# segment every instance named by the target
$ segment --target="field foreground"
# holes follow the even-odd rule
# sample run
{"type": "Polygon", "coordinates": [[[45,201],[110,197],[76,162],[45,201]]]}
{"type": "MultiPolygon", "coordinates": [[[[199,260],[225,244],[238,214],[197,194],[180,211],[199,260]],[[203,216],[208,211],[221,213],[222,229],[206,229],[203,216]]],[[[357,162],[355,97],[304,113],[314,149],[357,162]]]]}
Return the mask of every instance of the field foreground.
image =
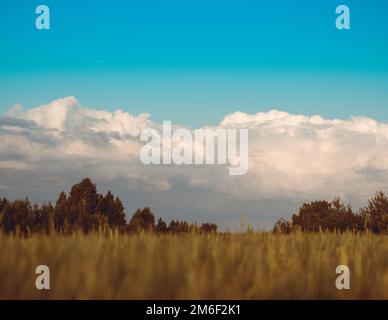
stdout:
{"type": "Polygon", "coordinates": [[[113,235],[36,236],[24,239],[0,234],[0,299],[338,299],[388,299],[388,237],[365,234],[303,234],[283,235],[267,233],[261,234],[246,234],[138,235],[127,236],[113,235]],[[35,286],[35,268],[39,265],[47,265],[50,270],[50,290],[37,290],[35,286]],[[347,264],[350,269],[350,290],[337,290],[335,284],[337,265],[347,264]]]}

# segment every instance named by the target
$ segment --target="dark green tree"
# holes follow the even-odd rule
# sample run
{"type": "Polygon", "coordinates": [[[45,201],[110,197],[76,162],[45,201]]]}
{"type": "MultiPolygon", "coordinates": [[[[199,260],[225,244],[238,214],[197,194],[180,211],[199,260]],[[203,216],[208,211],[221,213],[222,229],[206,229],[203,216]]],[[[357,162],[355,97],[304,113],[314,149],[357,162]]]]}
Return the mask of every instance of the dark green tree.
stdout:
{"type": "Polygon", "coordinates": [[[360,213],[364,221],[365,227],[375,233],[388,233],[388,199],[382,191],[378,191],[368,202],[368,206],[360,210],[360,213]]]}
{"type": "Polygon", "coordinates": [[[4,232],[8,234],[10,233],[15,234],[16,232],[16,223],[17,225],[16,219],[16,215],[13,209],[13,207],[12,203],[7,203],[3,206],[2,211],[3,214],[1,224],[1,228],[4,232]]]}
{"type": "Polygon", "coordinates": [[[69,204],[69,222],[72,229],[79,227],[84,231],[87,232],[93,229],[95,229],[96,225],[98,226],[97,208],[100,198],[97,192],[96,185],[92,183],[89,178],[85,178],[79,183],[73,186],[70,192],[68,200],[69,204]]]}
{"type": "Polygon", "coordinates": [[[119,198],[115,198],[111,191],[108,192],[101,200],[98,206],[98,210],[102,215],[106,217],[110,227],[122,227],[126,224],[125,217],[124,206],[119,198]]]}
{"type": "Polygon", "coordinates": [[[145,209],[137,209],[137,210],[132,217],[129,223],[129,230],[132,232],[139,232],[143,231],[150,232],[154,231],[155,227],[155,217],[148,207],[143,208],[145,209]]]}
{"type": "Polygon", "coordinates": [[[159,218],[156,225],[155,230],[158,233],[164,233],[168,232],[168,227],[165,221],[161,218],[159,218]]]}
{"type": "Polygon", "coordinates": [[[60,194],[55,206],[54,213],[54,221],[55,231],[62,233],[67,232],[66,227],[66,222],[68,222],[69,214],[69,201],[68,201],[66,193],[62,191],[60,194]]]}

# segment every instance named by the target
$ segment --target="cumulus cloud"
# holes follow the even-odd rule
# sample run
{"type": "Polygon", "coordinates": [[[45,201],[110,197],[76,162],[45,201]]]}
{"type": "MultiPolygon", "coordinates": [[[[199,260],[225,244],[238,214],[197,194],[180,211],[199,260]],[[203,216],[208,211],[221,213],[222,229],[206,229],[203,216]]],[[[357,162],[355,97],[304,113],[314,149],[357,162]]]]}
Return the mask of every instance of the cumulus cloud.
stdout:
{"type": "Polygon", "coordinates": [[[237,113],[226,116],[223,121],[223,125],[247,127],[250,129],[250,157],[249,180],[259,193],[269,196],[279,194],[283,194],[289,197],[325,197],[339,194],[346,198],[363,198],[370,195],[375,189],[386,189],[388,180],[388,125],[368,118],[360,117],[354,117],[349,120],[330,120],[317,116],[308,117],[300,115],[291,115],[287,113],[274,110],[267,113],[259,113],[252,115],[237,113]]]}
{"type": "Polygon", "coordinates": [[[249,128],[249,169],[245,176],[230,176],[227,167],[209,166],[143,166],[139,159],[140,148],[139,137],[141,130],[151,127],[159,129],[161,124],[151,121],[149,114],[145,113],[135,116],[121,110],[111,112],[84,107],[73,97],[66,97],[32,109],[16,106],[0,118],[0,192],[9,196],[28,196],[44,198],[72,183],[85,176],[90,176],[103,185],[123,197],[130,209],[150,203],[173,215],[183,211],[194,220],[202,218],[200,211],[209,220],[232,220],[234,214],[247,213],[252,219],[273,221],[280,215],[288,215],[300,201],[332,197],[337,195],[360,204],[377,189],[388,190],[388,124],[363,117],[353,117],[347,120],[325,119],[318,115],[314,116],[294,115],[276,110],[254,114],[238,112],[227,115],[214,128],[249,128]]]}

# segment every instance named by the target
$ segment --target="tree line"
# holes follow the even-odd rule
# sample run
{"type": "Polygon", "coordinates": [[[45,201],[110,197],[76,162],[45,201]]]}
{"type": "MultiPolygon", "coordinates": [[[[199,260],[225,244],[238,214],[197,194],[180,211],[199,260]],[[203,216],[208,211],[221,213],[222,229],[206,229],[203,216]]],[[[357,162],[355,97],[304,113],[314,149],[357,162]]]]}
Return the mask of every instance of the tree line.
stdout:
{"type": "Polygon", "coordinates": [[[283,219],[278,219],[272,231],[282,233],[290,233],[296,230],[304,232],[333,231],[343,232],[348,231],[363,232],[368,231],[377,234],[388,234],[388,198],[381,190],[368,200],[367,206],[354,213],[350,204],[346,204],[338,197],[331,201],[314,201],[302,204],[297,214],[293,214],[290,221],[283,219]]]}
{"type": "MultiPolygon", "coordinates": [[[[168,225],[161,217],[157,220],[149,208],[138,209],[127,222],[124,206],[121,200],[108,191],[106,195],[99,194],[95,185],[89,178],[85,178],[79,183],[74,185],[68,194],[61,192],[54,206],[50,201],[40,205],[33,203],[28,199],[19,199],[12,201],[0,197],[0,232],[26,236],[36,233],[57,234],[70,234],[80,231],[87,233],[95,231],[108,230],[116,230],[122,233],[138,233],[143,232],[166,233],[217,233],[217,225],[212,223],[194,223],[178,220],[172,220],[168,225]]],[[[280,233],[290,233],[297,230],[304,232],[335,231],[341,232],[348,231],[363,232],[367,231],[378,234],[388,234],[388,198],[383,192],[379,191],[369,200],[366,207],[354,212],[350,204],[345,204],[339,197],[331,201],[321,200],[304,203],[299,209],[298,213],[292,215],[289,221],[282,218],[277,221],[273,228],[273,232],[280,233]]]]}
{"type": "Polygon", "coordinates": [[[98,193],[96,186],[89,178],[85,178],[79,183],[74,185],[68,194],[61,192],[54,206],[51,202],[44,203],[40,206],[26,198],[10,201],[5,198],[0,198],[0,231],[9,234],[16,234],[26,236],[37,233],[47,233],[70,234],[80,231],[87,233],[95,231],[108,230],[116,230],[122,233],[154,232],[159,233],[184,233],[189,232],[208,233],[217,231],[217,224],[203,223],[202,224],[173,220],[168,225],[161,217],[155,222],[155,216],[148,207],[136,211],[127,223],[123,202],[119,198],[114,196],[110,190],[105,196],[98,193]]]}

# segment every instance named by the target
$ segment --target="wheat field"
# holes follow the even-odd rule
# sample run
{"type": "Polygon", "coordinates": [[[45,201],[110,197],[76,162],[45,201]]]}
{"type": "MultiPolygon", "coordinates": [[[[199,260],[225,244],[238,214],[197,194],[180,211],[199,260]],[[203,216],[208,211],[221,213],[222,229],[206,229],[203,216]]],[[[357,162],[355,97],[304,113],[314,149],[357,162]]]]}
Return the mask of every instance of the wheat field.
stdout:
{"type": "Polygon", "coordinates": [[[368,234],[328,234],[324,233],[283,235],[251,232],[253,233],[219,234],[157,235],[153,234],[131,235],[97,235],[49,236],[37,235],[26,238],[0,235],[0,299],[388,299],[388,237],[368,234]],[[50,268],[50,290],[37,290],[35,286],[35,267],[42,264],[50,268]],[[335,286],[336,267],[342,263],[350,267],[350,290],[337,290],[335,286]]]}

